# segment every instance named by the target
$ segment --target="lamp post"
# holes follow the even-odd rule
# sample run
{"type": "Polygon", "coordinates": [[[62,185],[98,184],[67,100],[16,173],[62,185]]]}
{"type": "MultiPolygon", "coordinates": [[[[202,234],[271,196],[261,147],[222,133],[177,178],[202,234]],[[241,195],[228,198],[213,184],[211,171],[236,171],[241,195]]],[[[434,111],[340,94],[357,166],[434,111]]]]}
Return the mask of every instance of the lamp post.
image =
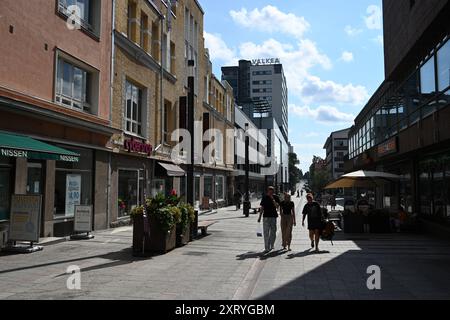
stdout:
{"type": "Polygon", "coordinates": [[[194,135],[194,116],[195,112],[194,99],[195,81],[194,74],[195,60],[189,60],[188,63],[188,100],[187,98],[188,121],[187,128],[191,138],[190,153],[189,151],[190,157],[187,168],[187,181],[186,185],[187,189],[187,193],[186,196],[187,202],[193,206],[195,205],[194,196],[194,160],[195,162],[194,149],[195,142],[194,135]]]}
{"type": "Polygon", "coordinates": [[[247,217],[249,217],[251,204],[250,205],[249,192],[249,137],[248,133],[249,125],[247,122],[245,125],[245,188],[245,194],[243,206],[243,214],[247,217]]]}

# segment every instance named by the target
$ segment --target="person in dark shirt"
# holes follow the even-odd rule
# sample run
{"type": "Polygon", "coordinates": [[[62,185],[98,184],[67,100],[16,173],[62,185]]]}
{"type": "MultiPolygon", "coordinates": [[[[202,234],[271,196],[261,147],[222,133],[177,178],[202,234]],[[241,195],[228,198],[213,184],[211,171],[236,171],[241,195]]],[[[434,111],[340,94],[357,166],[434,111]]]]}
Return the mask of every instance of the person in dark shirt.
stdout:
{"type": "Polygon", "coordinates": [[[308,194],[307,197],[308,202],[305,206],[303,210],[303,217],[302,226],[305,227],[305,220],[307,216],[308,222],[309,235],[311,242],[311,248],[315,247],[315,251],[319,253],[319,241],[323,226],[322,211],[320,205],[314,201],[314,198],[312,194],[308,194]]]}
{"type": "Polygon", "coordinates": [[[263,198],[260,204],[260,215],[257,223],[261,223],[262,216],[264,218],[263,225],[263,229],[265,245],[265,253],[268,253],[274,249],[275,241],[276,240],[277,226],[278,210],[280,203],[280,201],[278,197],[274,195],[274,188],[269,186],[267,193],[263,198]]]}
{"type": "Polygon", "coordinates": [[[284,250],[291,251],[291,246],[293,226],[296,226],[295,205],[293,201],[291,201],[291,196],[287,193],[285,193],[284,201],[280,203],[281,213],[281,219],[282,241],[282,245],[284,250]]]}

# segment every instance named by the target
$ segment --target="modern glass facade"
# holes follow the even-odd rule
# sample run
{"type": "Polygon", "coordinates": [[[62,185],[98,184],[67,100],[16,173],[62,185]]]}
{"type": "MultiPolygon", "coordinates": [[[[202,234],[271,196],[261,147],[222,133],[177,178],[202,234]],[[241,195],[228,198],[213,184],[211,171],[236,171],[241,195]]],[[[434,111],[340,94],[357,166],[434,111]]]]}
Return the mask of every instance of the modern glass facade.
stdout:
{"type": "Polygon", "coordinates": [[[389,90],[374,108],[368,114],[363,121],[360,121],[352,131],[349,142],[349,157],[352,159],[360,155],[371,148],[395,136],[401,131],[407,129],[415,124],[420,120],[425,118],[441,108],[448,106],[450,99],[450,42],[448,37],[435,48],[430,53],[414,72],[400,85],[393,90],[389,90]]]}

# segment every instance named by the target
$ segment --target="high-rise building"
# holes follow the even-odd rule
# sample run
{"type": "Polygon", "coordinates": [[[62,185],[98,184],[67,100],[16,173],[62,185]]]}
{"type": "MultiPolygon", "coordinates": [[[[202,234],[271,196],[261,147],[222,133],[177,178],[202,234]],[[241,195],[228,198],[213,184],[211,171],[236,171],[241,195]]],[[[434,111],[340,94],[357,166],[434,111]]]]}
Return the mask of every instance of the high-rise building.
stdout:
{"type": "Polygon", "coordinates": [[[348,154],[348,136],[350,128],[345,129],[331,133],[326,142],[324,148],[326,151],[327,156],[326,157],[327,169],[330,175],[330,179],[337,179],[344,174],[344,164],[345,158],[348,154]]]}
{"type": "MultiPolygon", "coordinates": [[[[287,84],[282,65],[279,59],[259,59],[251,61],[241,60],[238,66],[222,67],[222,80],[226,80],[233,88],[237,103],[241,105],[253,102],[257,102],[266,101],[271,107],[271,115],[277,122],[282,133],[286,140],[288,140],[288,93],[287,84]]],[[[248,114],[249,118],[254,115],[248,114]]]]}

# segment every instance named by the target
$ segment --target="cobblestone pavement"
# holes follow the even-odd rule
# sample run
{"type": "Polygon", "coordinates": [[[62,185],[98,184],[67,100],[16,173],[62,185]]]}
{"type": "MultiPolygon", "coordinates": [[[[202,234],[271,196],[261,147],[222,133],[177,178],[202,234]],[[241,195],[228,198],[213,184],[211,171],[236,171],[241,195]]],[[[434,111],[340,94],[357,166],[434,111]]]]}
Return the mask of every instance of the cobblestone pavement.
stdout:
{"type": "MultiPolygon", "coordinates": [[[[316,255],[309,251],[310,243],[305,229],[300,227],[294,228],[293,253],[275,252],[263,259],[260,254],[263,248],[262,238],[256,238],[257,216],[246,218],[232,208],[225,208],[213,214],[201,216],[201,220],[213,220],[218,222],[209,229],[210,235],[162,256],[147,258],[133,258],[131,252],[132,230],[128,227],[96,233],[95,239],[87,242],[65,242],[45,247],[44,251],[29,255],[14,255],[0,256],[0,299],[185,299],[189,300],[206,299],[396,299],[450,299],[450,243],[422,235],[348,235],[338,234],[333,247],[329,242],[321,244],[322,253],[316,255]],[[368,277],[367,268],[372,265],[378,265],[381,269],[381,291],[368,291],[366,283],[368,277]],[[66,270],[71,264],[81,267],[81,290],[68,290],[66,284],[68,277],[66,270]]],[[[295,199],[299,212],[305,200],[295,199]]],[[[279,235],[276,248],[280,247],[281,239],[279,235]]]]}

